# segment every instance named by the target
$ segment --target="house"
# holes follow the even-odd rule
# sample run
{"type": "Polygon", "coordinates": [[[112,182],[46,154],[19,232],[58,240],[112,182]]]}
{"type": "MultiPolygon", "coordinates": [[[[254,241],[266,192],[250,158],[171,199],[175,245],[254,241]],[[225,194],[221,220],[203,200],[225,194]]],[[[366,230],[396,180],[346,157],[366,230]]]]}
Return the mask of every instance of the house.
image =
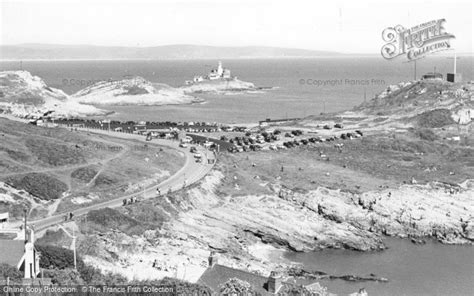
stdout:
{"type": "Polygon", "coordinates": [[[39,262],[40,254],[35,248],[34,243],[34,230],[28,227],[25,229],[24,227],[19,230],[9,229],[11,230],[0,230],[1,237],[0,242],[0,264],[7,264],[15,267],[24,273],[24,279],[35,279],[40,272],[39,262]],[[9,234],[14,234],[14,237],[10,238],[5,237],[9,234]]]}
{"type": "Polygon", "coordinates": [[[202,76],[198,75],[196,76],[194,76],[193,81],[195,83],[203,82],[204,80],[204,78],[202,76]]]}
{"type": "MultiPolygon", "coordinates": [[[[219,293],[220,287],[231,279],[235,278],[250,284],[256,293],[263,296],[272,295],[286,295],[290,291],[298,290],[299,289],[316,290],[316,285],[313,284],[307,287],[297,284],[293,281],[285,281],[278,272],[271,272],[269,276],[265,276],[234,268],[233,268],[218,264],[218,259],[215,251],[212,251],[208,260],[208,267],[201,276],[197,282],[210,288],[215,293],[219,293]]],[[[325,289],[318,285],[321,291],[325,289]]]]}

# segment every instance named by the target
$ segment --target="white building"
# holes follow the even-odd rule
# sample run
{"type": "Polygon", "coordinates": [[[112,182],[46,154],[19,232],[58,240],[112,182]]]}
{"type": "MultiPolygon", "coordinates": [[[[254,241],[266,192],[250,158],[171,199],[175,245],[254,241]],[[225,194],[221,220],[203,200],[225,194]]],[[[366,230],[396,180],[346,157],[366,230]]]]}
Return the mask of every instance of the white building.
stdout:
{"type": "Polygon", "coordinates": [[[221,61],[219,61],[217,69],[212,69],[208,76],[209,81],[210,80],[225,79],[230,79],[231,77],[231,71],[228,69],[224,69],[221,61]]]}
{"type": "Polygon", "coordinates": [[[27,227],[27,229],[21,229],[17,230],[13,229],[8,230],[2,229],[0,232],[5,237],[11,236],[11,239],[6,238],[4,239],[0,239],[0,263],[8,264],[15,267],[19,270],[24,272],[24,279],[35,279],[40,272],[39,262],[40,258],[40,255],[35,248],[34,243],[35,241],[33,229],[27,227]]]}

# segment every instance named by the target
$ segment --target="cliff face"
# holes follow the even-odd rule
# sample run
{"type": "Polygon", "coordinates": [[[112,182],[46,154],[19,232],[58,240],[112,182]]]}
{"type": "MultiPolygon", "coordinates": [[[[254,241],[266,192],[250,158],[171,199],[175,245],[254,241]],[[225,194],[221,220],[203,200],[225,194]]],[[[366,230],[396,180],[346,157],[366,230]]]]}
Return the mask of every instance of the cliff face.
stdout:
{"type": "Polygon", "coordinates": [[[433,237],[445,243],[472,244],[474,240],[474,221],[471,214],[474,210],[474,181],[467,181],[459,186],[434,183],[423,185],[404,185],[394,189],[382,189],[356,194],[321,188],[304,193],[300,193],[284,188],[277,184],[268,184],[275,194],[239,196],[221,196],[217,191],[223,176],[220,171],[213,171],[201,184],[185,193],[172,195],[167,198],[167,221],[160,230],[151,230],[136,238],[115,232],[99,238],[100,244],[95,249],[103,249],[103,254],[91,254],[88,260],[105,269],[145,278],[180,275],[192,281],[197,279],[206,266],[210,249],[220,252],[219,263],[266,274],[271,270],[292,265],[274,255],[283,251],[307,251],[325,248],[343,248],[363,251],[384,249],[383,235],[409,237],[420,243],[424,237],[433,237]],[[151,267],[155,258],[160,264],[158,269],[151,267]],[[144,270],[137,275],[137,270],[144,270]]]}
{"type": "Polygon", "coordinates": [[[49,100],[67,101],[68,97],[63,91],[53,88],[48,87],[42,79],[26,71],[5,71],[0,73],[0,102],[11,103],[39,106],[46,103],[49,100]]]}

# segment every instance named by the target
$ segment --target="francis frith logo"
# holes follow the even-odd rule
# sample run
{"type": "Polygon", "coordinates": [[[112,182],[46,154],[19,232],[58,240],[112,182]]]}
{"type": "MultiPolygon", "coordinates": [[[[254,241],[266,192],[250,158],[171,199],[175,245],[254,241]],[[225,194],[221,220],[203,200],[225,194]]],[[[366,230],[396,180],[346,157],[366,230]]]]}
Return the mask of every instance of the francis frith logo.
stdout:
{"type": "Polygon", "coordinates": [[[382,33],[382,37],[386,44],[382,46],[381,53],[385,59],[392,59],[405,54],[408,60],[415,60],[423,57],[431,53],[451,49],[450,40],[456,36],[446,32],[444,26],[447,20],[443,19],[437,19],[407,29],[400,25],[386,28],[382,33]]]}

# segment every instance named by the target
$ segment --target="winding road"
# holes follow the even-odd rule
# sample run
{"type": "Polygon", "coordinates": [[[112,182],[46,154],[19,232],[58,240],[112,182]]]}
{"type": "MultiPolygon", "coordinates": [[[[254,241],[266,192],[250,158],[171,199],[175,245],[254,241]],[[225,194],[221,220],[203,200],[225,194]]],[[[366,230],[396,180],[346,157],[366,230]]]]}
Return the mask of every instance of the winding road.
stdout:
{"type": "MultiPolygon", "coordinates": [[[[78,130],[126,139],[132,139],[150,144],[150,143],[168,147],[182,152],[185,157],[185,165],[173,175],[159,184],[147,188],[141,192],[121,196],[114,199],[95,204],[72,211],[74,217],[80,216],[86,214],[90,211],[108,207],[113,208],[123,206],[123,200],[136,196],[141,200],[155,198],[160,196],[157,189],[159,189],[161,194],[165,194],[169,191],[173,192],[194,184],[205,176],[213,167],[215,163],[215,153],[200,146],[196,146],[202,157],[202,162],[195,162],[194,154],[190,152],[188,148],[179,147],[179,142],[170,140],[155,139],[150,142],[146,141],[144,136],[140,135],[130,134],[100,130],[82,128],[78,130]],[[211,160],[210,164],[208,160],[211,160]]],[[[36,231],[45,229],[52,226],[66,222],[65,219],[65,213],[63,213],[36,220],[30,221],[27,223],[34,226],[36,231]]]]}

